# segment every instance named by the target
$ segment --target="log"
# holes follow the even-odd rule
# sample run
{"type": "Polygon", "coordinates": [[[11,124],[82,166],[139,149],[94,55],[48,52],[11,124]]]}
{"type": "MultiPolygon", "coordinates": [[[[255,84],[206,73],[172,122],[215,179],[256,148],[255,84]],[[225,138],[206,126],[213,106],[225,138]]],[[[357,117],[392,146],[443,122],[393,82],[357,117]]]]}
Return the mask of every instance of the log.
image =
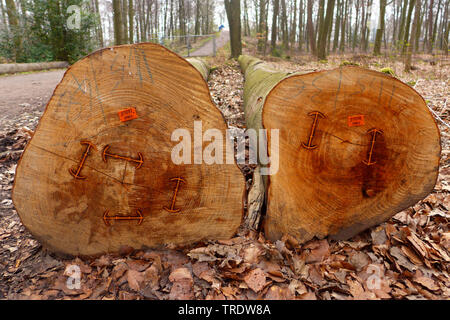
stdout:
{"type": "MultiPolygon", "coordinates": [[[[254,57],[246,55],[242,55],[237,58],[245,78],[243,96],[245,121],[248,129],[253,129],[257,131],[264,129],[262,121],[262,114],[264,99],[276,84],[289,75],[290,73],[268,69],[266,65],[260,60],[254,57]]],[[[258,230],[261,222],[262,212],[267,196],[266,192],[268,188],[267,176],[261,175],[261,169],[268,167],[265,165],[258,165],[255,169],[253,174],[252,183],[247,198],[248,203],[247,208],[247,213],[244,219],[243,229],[258,230]]],[[[260,138],[266,138],[258,136],[258,140],[260,138]]]]}
{"type": "Polygon", "coordinates": [[[186,60],[192,64],[202,75],[204,80],[207,81],[208,78],[210,73],[210,68],[209,66],[204,59],[198,58],[187,58],[186,60]]]}
{"type": "Polygon", "coordinates": [[[438,127],[423,98],[412,88],[393,77],[378,72],[351,66],[325,71],[302,74],[284,74],[270,69],[262,62],[250,57],[241,57],[239,61],[245,73],[244,106],[248,128],[263,128],[268,131],[267,146],[269,157],[273,146],[279,156],[279,170],[266,177],[267,182],[255,189],[253,198],[264,196],[267,209],[264,221],[264,228],[267,238],[273,241],[288,233],[302,243],[313,238],[347,239],[366,229],[382,222],[426,197],[433,189],[437,179],[441,147],[438,127]],[[274,129],[279,129],[279,141],[273,140],[271,134],[274,129]]]}
{"type": "Polygon", "coordinates": [[[9,64],[0,64],[0,74],[10,74],[22,72],[39,71],[44,70],[55,69],[66,68],[70,65],[66,62],[62,61],[58,61],[54,62],[31,63],[9,64]]]}
{"type": "MultiPolygon", "coordinates": [[[[200,143],[207,130],[214,129],[225,136],[226,124],[221,113],[212,102],[207,85],[199,72],[186,60],[157,44],[146,43],[113,47],[100,50],[77,62],[68,69],[49,102],[32,139],[27,146],[17,167],[13,196],[14,204],[25,227],[43,244],[54,252],[82,256],[95,256],[105,253],[115,253],[126,247],[137,249],[174,244],[187,244],[206,239],[228,239],[234,235],[242,221],[245,181],[231,154],[232,161],[206,164],[206,158],[198,163],[198,157],[205,156],[209,143],[200,143]],[[177,158],[185,155],[184,162],[177,158]]],[[[230,155],[225,150],[223,157],[230,155]]]]}

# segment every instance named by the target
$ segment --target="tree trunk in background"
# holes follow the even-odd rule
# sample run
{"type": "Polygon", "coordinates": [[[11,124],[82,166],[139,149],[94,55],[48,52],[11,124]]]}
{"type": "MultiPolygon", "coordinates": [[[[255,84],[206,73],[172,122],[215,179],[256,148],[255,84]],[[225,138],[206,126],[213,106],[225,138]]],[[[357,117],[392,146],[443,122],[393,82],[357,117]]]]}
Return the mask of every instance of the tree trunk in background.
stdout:
{"type": "Polygon", "coordinates": [[[199,35],[200,33],[200,0],[196,0],[196,6],[195,4],[196,12],[195,16],[194,33],[195,35],[199,35]]]}
{"type": "Polygon", "coordinates": [[[297,24],[296,26],[297,20],[297,2],[298,1],[294,0],[293,15],[291,27],[290,40],[291,44],[290,45],[291,49],[295,47],[296,34],[297,24]]]}
{"type": "Polygon", "coordinates": [[[341,22],[342,10],[342,4],[343,6],[342,0],[338,0],[337,5],[336,15],[335,22],[334,34],[333,41],[333,51],[334,53],[337,49],[339,44],[339,34],[341,22]]]}
{"type": "Polygon", "coordinates": [[[240,0],[224,0],[227,16],[230,28],[230,34],[231,56],[233,58],[237,58],[241,55],[242,51],[241,32],[241,25],[240,0]]]}
{"type": "Polygon", "coordinates": [[[307,22],[308,36],[310,45],[311,53],[316,56],[316,42],[314,26],[313,21],[313,0],[308,0],[307,7],[307,12],[308,10],[307,17],[307,22]]]}
{"type": "Polygon", "coordinates": [[[284,50],[288,50],[289,48],[288,28],[287,16],[286,1],[287,0],[281,0],[281,18],[282,38],[282,45],[284,50]]]}
{"type": "Polygon", "coordinates": [[[129,4],[128,9],[129,29],[129,43],[134,43],[134,9],[133,0],[128,0],[129,4]]]}
{"type": "MultiPolygon", "coordinates": [[[[179,18],[179,22],[180,34],[181,36],[185,36],[186,34],[186,28],[185,13],[186,15],[184,4],[184,0],[179,0],[179,14],[178,12],[179,18]]],[[[180,42],[186,42],[187,39],[180,38],[180,42]]]]}
{"type": "Polygon", "coordinates": [[[345,0],[345,7],[343,11],[343,16],[341,20],[342,21],[341,28],[341,37],[339,49],[339,52],[342,53],[345,51],[345,45],[346,41],[345,40],[347,20],[348,8],[348,0],[345,0]]]}
{"type": "Polygon", "coordinates": [[[398,37],[399,44],[399,48],[402,48],[404,39],[406,19],[406,15],[408,4],[408,0],[404,0],[402,6],[400,22],[398,37]]]}
{"type": "Polygon", "coordinates": [[[244,0],[244,36],[250,36],[250,28],[249,24],[248,9],[248,0],[244,0]]]}
{"type": "Polygon", "coordinates": [[[324,22],[325,14],[325,0],[319,0],[319,5],[317,17],[317,22],[315,31],[316,33],[315,35],[317,43],[317,46],[319,46],[319,43],[320,31],[324,22]]]}
{"type": "Polygon", "coordinates": [[[269,17],[270,4],[270,0],[265,0],[266,4],[265,13],[266,11],[265,18],[265,23],[264,42],[264,55],[265,55],[267,51],[267,47],[269,39],[269,21],[268,17],[269,17]]]}
{"type": "MultiPolygon", "coordinates": [[[[364,15],[362,13],[360,16],[360,0],[357,0],[355,4],[356,11],[355,22],[355,27],[353,33],[352,42],[352,51],[354,51],[357,45],[358,40],[359,20],[363,20],[359,18],[364,15]]],[[[350,35],[351,35],[352,29],[351,19],[352,15],[350,13],[349,17],[350,21],[347,28],[350,35]]]]}
{"type": "Polygon", "coordinates": [[[414,49],[414,53],[417,53],[419,49],[419,45],[422,28],[423,23],[424,19],[424,15],[426,14],[426,11],[424,6],[426,6],[426,0],[425,1],[421,1],[421,10],[420,8],[421,13],[419,17],[418,25],[417,25],[415,33],[415,39],[414,44],[415,42],[414,49]]]}
{"type": "MultiPolygon", "coordinates": [[[[441,7],[441,0],[438,1],[437,11],[435,16],[435,20],[433,28],[432,43],[433,47],[435,45],[436,41],[436,37],[438,28],[437,27],[437,23],[441,7]]],[[[448,1],[450,0],[446,0],[448,1]]]]}
{"type": "Polygon", "coordinates": [[[289,75],[271,69],[260,60],[243,55],[238,60],[245,75],[244,94],[244,109],[247,128],[257,130],[266,128],[267,136],[259,131],[262,144],[267,147],[272,175],[262,176],[264,167],[260,157],[260,164],[254,172],[253,182],[248,197],[248,214],[243,223],[251,226],[258,219],[257,211],[266,205],[263,224],[266,238],[274,242],[287,234],[302,243],[315,237],[322,239],[328,236],[332,239],[343,240],[384,221],[427,196],[434,188],[439,171],[440,153],[440,136],[438,127],[423,98],[409,86],[392,77],[379,72],[355,67],[343,67],[327,71],[289,75]],[[406,107],[410,112],[402,112],[406,107]]]}
{"type": "Polygon", "coordinates": [[[372,14],[372,10],[373,0],[368,0],[367,14],[366,23],[366,33],[364,45],[364,52],[367,52],[369,44],[370,32],[370,27],[369,27],[371,19],[372,14]]]}
{"type": "Polygon", "coordinates": [[[122,8],[121,13],[123,26],[122,28],[123,36],[122,34],[123,41],[124,43],[128,43],[128,5],[127,0],[121,0],[122,2],[122,8]]]}
{"type": "Polygon", "coordinates": [[[299,7],[299,26],[298,33],[299,31],[298,40],[298,47],[299,51],[303,51],[302,50],[304,39],[304,18],[303,20],[304,14],[304,4],[303,0],[300,0],[299,7]]]}
{"type": "MultiPolygon", "coordinates": [[[[155,1],[155,12],[154,21],[155,29],[154,33],[155,33],[154,37],[158,38],[159,33],[160,29],[159,20],[160,12],[159,2],[157,1],[155,1]]],[[[190,17],[190,12],[189,10],[188,16],[190,17]]],[[[191,30],[188,30],[188,34],[190,31],[191,30]]]]}
{"type": "Polygon", "coordinates": [[[279,12],[279,0],[273,0],[273,9],[272,20],[271,39],[271,50],[272,54],[274,54],[276,49],[277,35],[278,30],[277,29],[277,20],[279,12]]]}
{"type": "Polygon", "coordinates": [[[318,55],[317,55],[319,60],[325,60],[326,58],[326,50],[328,35],[329,30],[330,32],[330,26],[332,22],[334,11],[335,0],[328,0],[327,2],[326,15],[324,19],[324,21],[321,25],[319,33],[318,50],[318,55]]]}
{"type": "Polygon", "coordinates": [[[15,5],[14,0],[5,0],[6,4],[6,11],[8,18],[9,30],[12,35],[14,46],[14,58],[15,62],[22,62],[22,32],[20,29],[17,10],[15,5]]]}
{"type": "MultiPolygon", "coordinates": [[[[443,43],[443,49],[446,56],[448,56],[449,52],[449,37],[450,25],[450,21],[447,21],[445,27],[443,43]]],[[[445,16],[449,15],[448,14],[449,6],[447,3],[445,16]]]]}
{"type": "Polygon", "coordinates": [[[411,25],[412,15],[414,9],[415,1],[417,0],[410,0],[409,4],[407,17],[405,25],[404,37],[403,42],[402,54],[405,54],[408,46],[410,45],[409,42],[409,38],[411,25]]]}
{"type": "Polygon", "coordinates": [[[113,0],[113,13],[114,29],[114,33],[115,45],[119,45],[124,44],[123,33],[123,27],[121,9],[121,1],[119,0],[113,0]]]}
{"type": "Polygon", "coordinates": [[[174,36],[174,30],[175,26],[174,21],[173,4],[173,0],[170,0],[170,26],[169,28],[171,37],[172,36],[174,36]]]}
{"type": "MultiPolygon", "coordinates": [[[[98,41],[101,47],[104,47],[103,28],[102,24],[102,20],[100,14],[99,4],[99,0],[95,0],[93,4],[94,6],[96,17],[96,25],[97,23],[96,29],[98,41]]],[[[129,0],[131,1],[133,0],[129,0]]]]}
{"type": "MultiPolygon", "coordinates": [[[[360,49],[363,51],[364,51],[366,39],[367,18],[367,13],[368,7],[366,7],[366,2],[362,0],[361,24],[361,31],[360,29],[361,39],[359,45],[360,49]]],[[[367,4],[368,6],[368,1],[370,0],[367,0],[367,4]]]]}
{"type": "Polygon", "coordinates": [[[381,53],[381,44],[384,31],[385,27],[385,16],[387,0],[379,0],[380,2],[380,7],[379,22],[375,40],[374,49],[374,55],[380,55],[381,53]]]}
{"type": "Polygon", "coordinates": [[[414,18],[411,29],[410,41],[409,45],[407,49],[407,53],[405,61],[405,69],[406,73],[411,71],[411,67],[412,53],[415,46],[416,33],[416,29],[417,29],[420,17],[420,11],[421,5],[420,0],[414,0],[416,1],[415,6],[415,11],[414,18]]]}
{"type": "Polygon", "coordinates": [[[7,30],[7,25],[6,12],[3,2],[3,0],[0,0],[0,9],[2,16],[2,23],[5,27],[6,32],[7,30]]]}
{"type": "Polygon", "coordinates": [[[257,50],[259,54],[263,53],[265,54],[264,50],[266,46],[266,40],[265,42],[266,36],[266,3],[265,5],[266,0],[259,0],[259,5],[260,9],[259,14],[260,14],[259,19],[258,31],[258,35],[257,50]]]}

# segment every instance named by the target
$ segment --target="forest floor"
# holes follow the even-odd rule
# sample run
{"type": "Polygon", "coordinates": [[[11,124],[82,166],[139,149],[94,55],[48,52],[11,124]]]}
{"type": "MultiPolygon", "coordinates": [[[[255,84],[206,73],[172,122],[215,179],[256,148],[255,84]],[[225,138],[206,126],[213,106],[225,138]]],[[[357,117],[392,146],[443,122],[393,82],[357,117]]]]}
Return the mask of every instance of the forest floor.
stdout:
{"type": "MultiPolygon", "coordinates": [[[[89,260],[59,258],[46,251],[29,233],[21,223],[12,203],[11,192],[17,161],[36,127],[43,107],[34,107],[39,101],[25,102],[33,104],[32,108],[9,113],[8,119],[2,117],[5,113],[0,114],[0,264],[0,299],[287,299],[450,299],[450,234],[449,230],[450,192],[450,135],[449,86],[450,61],[429,56],[416,57],[412,73],[402,73],[402,62],[389,58],[376,58],[364,55],[331,56],[327,62],[318,62],[307,56],[292,56],[290,61],[274,58],[268,59],[274,68],[296,71],[312,71],[337,67],[344,61],[354,62],[371,69],[392,68],[399,79],[412,85],[426,100],[428,104],[448,125],[438,122],[442,137],[442,155],[439,179],[432,194],[414,206],[396,214],[393,218],[346,241],[313,240],[301,245],[289,237],[273,243],[265,240],[263,234],[253,232],[225,241],[212,241],[163,250],[138,250],[124,249],[119,255],[106,255],[89,260]],[[66,285],[72,265],[77,265],[81,271],[81,289],[71,289],[66,285]]],[[[226,59],[223,52],[210,62],[217,67],[210,76],[208,84],[214,101],[227,120],[229,127],[245,128],[242,101],[243,78],[237,62],[226,59]]],[[[245,173],[250,184],[251,168],[242,168],[245,173]]],[[[13,101],[10,108],[22,108],[13,101]]],[[[51,96],[52,88],[44,97],[51,96]]]]}

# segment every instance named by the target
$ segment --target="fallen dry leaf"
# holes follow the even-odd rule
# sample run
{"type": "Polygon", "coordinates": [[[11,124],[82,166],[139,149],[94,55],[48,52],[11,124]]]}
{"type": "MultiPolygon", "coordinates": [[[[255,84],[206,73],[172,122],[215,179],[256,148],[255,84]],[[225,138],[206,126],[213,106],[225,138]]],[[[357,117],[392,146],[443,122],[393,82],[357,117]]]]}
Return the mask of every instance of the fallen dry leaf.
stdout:
{"type": "Polygon", "coordinates": [[[265,287],[266,283],[266,274],[259,268],[258,268],[251,270],[244,278],[245,283],[246,283],[250,289],[257,293],[263,289],[265,287]]]}

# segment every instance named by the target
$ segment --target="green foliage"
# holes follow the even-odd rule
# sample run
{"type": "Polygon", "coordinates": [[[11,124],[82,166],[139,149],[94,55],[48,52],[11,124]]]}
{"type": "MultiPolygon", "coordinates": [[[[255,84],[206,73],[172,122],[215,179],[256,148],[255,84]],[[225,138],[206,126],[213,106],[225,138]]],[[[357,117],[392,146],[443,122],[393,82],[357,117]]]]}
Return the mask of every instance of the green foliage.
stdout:
{"type": "Polygon", "coordinates": [[[412,87],[414,87],[416,85],[416,81],[412,80],[413,81],[409,81],[406,83],[412,87]]]}
{"type": "Polygon", "coordinates": [[[23,0],[27,13],[27,17],[21,17],[21,25],[20,30],[6,31],[0,32],[0,56],[3,56],[12,61],[15,56],[19,57],[16,62],[38,62],[59,60],[73,63],[93,50],[94,46],[94,42],[93,38],[95,23],[95,15],[88,10],[87,5],[88,1],[84,0],[54,0],[50,1],[42,0],[23,0]],[[80,7],[80,16],[81,18],[79,28],[69,28],[68,21],[76,12],[68,12],[68,8],[73,5],[80,7]],[[20,48],[13,45],[13,40],[19,32],[22,40],[20,48]]]}
{"type": "Polygon", "coordinates": [[[281,56],[282,58],[282,51],[277,48],[274,48],[271,53],[272,56],[280,58],[281,56]]]}
{"type": "Polygon", "coordinates": [[[380,72],[390,75],[394,77],[395,75],[395,73],[393,69],[388,67],[381,69],[380,72]]]}

